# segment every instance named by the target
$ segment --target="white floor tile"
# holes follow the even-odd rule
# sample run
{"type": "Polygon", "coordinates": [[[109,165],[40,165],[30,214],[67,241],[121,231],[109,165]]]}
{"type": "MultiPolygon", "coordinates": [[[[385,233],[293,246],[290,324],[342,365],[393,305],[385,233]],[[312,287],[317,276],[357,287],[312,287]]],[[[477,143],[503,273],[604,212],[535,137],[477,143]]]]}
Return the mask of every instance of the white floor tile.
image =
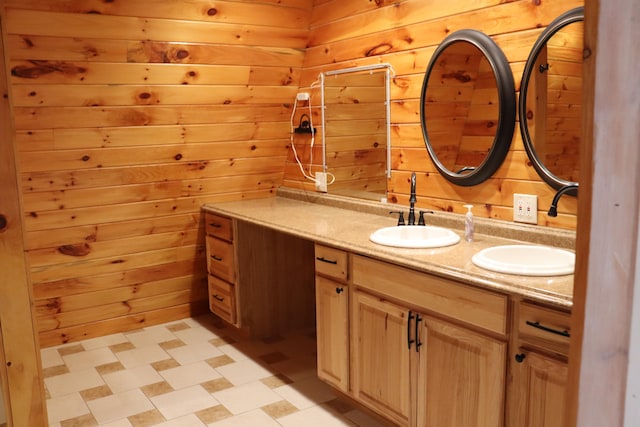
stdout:
{"type": "Polygon", "coordinates": [[[235,361],[241,361],[249,359],[249,355],[238,348],[237,344],[226,344],[224,345],[218,346],[218,349],[235,361]]]}
{"type": "Polygon", "coordinates": [[[276,402],[281,401],[283,398],[261,382],[257,381],[252,383],[242,385],[213,393],[213,396],[233,414],[240,414],[276,402]]]}
{"type": "Polygon", "coordinates": [[[115,362],[118,360],[108,348],[98,348],[96,349],[66,355],[62,357],[69,370],[73,372],[82,371],[102,365],[115,362]]]}
{"type": "Polygon", "coordinates": [[[46,348],[41,350],[41,363],[43,368],[47,368],[55,366],[63,365],[64,361],[60,355],[57,349],[53,348],[46,348]]]}
{"type": "Polygon", "coordinates": [[[255,410],[250,412],[249,412],[219,421],[208,425],[208,427],[281,427],[281,425],[266,414],[260,410],[255,410]]]}
{"type": "Polygon", "coordinates": [[[142,330],[125,334],[126,338],[137,347],[143,347],[168,341],[174,340],[177,337],[163,325],[159,325],[146,328],[142,330]]]}
{"type": "Polygon", "coordinates": [[[163,381],[162,376],[154,369],[148,365],[143,365],[138,367],[118,371],[103,375],[103,378],[113,393],[120,393],[128,390],[132,390],[147,385],[163,381]]]}
{"type": "Polygon", "coordinates": [[[87,404],[97,421],[101,424],[107,423],[119,420],[139,413],[148,411],[153,409],[153,405],[140,390],[132,390],[89,401],[87,404]]]}
{"type": "Polygon", "coordinates": [[[67,419],[76,417],[90,413],[89,409],[82,398],[78,393],[72,393],[57,397],[53,397],[47,401],[47,406],[49,425],[54,424],[67,419]]]}
{"type": "Polygon", "coordinates": [[[330,387],[325,383],[314,377],[310,377],[301,381],[276,388],[274,391],[299,409],[305,409],[330,400],[336,397],[330,387]]]}
{"type": "Polygon", "coordinates": [[[86,340],[82,342],[83,347],[87,350],[91,350],[110,346],[124,343],[128,341],[124,334],[120,333],[109,335],[86,340]]]}
{"type": "Polygon", "coordinates": [[[160,375],[172,386],[174,390],[178,390],[184,388],[199,384],[222,377],[217,371],[204,361],[191,364],[161,371],[160,375]]]}
{"type": "Polygon", "coordinates": [[[349,421],[318,406],[315,406],[277,419],[280,425],[286,427],[353,427],[356,425],[349,421]]]}
{"type": "Polygon", "coordinates": [[[160,346],[155,344],[116,353],[117,357],[126,368],[131,368],[163,360],[170,359],[170,355],[163,350],[160,346]]]}
{"type": "Polygon", "coordinates": [[[194,344],[206,342],[212,339],[220,337],[216,333],[204,327],[192,327],[192,328],[180,330],[175,332],[174,335],[187,344],[194,344]]]}
{"type": "Polygon", "coordinates": [[[218,405],[219,402],[209,393],[200,386],[195,386],[163,394],[151,398],[152,402],[168,421],[175,418],[184,416],[197,411],[218,405]]]}
{"type": "Polygon", "coordinates": [[[197,416],[193,414],[188,415],[171,420],[158,424],[153,425],[156,427],[201,427],[206,426],[197,416]]]}
{"type": "Polygon", "coordinates": [[[217,371],[235,385],[241,385],[274,375],[274,371],[269,370],[257,362],[249,359],[248,359],[218,367],[217,371]]]}
{"type": "Polygon", "coordinates": [[[315,364],[305,359],[294,358],[276,363],[271,366],[295,382],[308,378],[315,377],[317,376],[317,369],[315,364]]]}
{"type": "Polygon", "coordinates": [[[194,343],[179,347],[167,350],[167,351],[176,361],[182,365],[185,365],[193,363],[197,361],[202,361],[210,358],[219,356],[224,354],[219,349],[205,341],[204,342],[194,343]]]}
{"type": "Polygon", "coordinates": [[[84,371],[72,372],[60,375],[45,378],[44,382],[52,397],[60,396],[100,386],[104,384],[102,377],[93,369],[89,369],[84,371]]]}

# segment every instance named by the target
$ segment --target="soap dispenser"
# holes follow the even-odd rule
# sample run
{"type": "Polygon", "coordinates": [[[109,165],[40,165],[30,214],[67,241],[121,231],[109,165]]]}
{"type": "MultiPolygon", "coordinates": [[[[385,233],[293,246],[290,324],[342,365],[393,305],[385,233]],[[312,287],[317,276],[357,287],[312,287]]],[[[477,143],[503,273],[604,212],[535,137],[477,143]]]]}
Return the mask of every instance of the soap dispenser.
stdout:
{"type": "Polygon", "coordinates": [[[464,207],[468,209],[465,215],[465,228],[464,237],[467,242],[472,242],[474,233],[474,219],[472,211],[473,205],[464,205],[464,207]]]}

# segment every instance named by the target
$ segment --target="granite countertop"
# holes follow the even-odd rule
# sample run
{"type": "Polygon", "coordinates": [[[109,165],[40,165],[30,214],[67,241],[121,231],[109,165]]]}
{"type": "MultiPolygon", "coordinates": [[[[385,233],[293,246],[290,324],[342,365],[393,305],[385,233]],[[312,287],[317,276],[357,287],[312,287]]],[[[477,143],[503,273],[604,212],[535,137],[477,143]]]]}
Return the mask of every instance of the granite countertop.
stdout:
{"type": "MultiPolygon", "coordinates": [[[[467,242],[463,239],[456,245],[433,249],[406,249],[383,246],[370,242],[369,235],[378,228],[396,225],[397,218],[388,214],[390,210],[409,210],[406,206],[392,205],[355,200],[317,193],[286,189],[280,189],[277,196],[270,198],[210,204],[203,205],[204,210],[260,225],[313,241],[472,285],[525,297],[532,300],[571,309],[574,276],[534,277],[495,273],[475,266],[471,261],[473,255],[486,247],[508,244],[533,243],[573,249],[575,244],[575,233],[571,231],[548,229],[541,227],[525,226],[503,221],[476,218],[474,242],[467,242]]],[[[425,216],[428,224],[449,227],[462,236],[464,225],[463,215],[447,213],[436,213],[425,216]]]]}

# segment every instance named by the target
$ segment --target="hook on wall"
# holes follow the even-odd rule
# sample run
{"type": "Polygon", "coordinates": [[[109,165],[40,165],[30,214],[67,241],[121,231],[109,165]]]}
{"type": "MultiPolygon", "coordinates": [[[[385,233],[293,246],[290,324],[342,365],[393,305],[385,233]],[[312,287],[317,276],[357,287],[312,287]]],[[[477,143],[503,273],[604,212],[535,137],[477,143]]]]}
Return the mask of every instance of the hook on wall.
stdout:
{"type": "Polygon", "coordinates": [[[316,129],[311,127],[311,121],[310,117],[306,114],[302,114],[300,118],[298,127],[294,128],[294,132],[300,134],[315,134],[316,130],[316,129]]]}

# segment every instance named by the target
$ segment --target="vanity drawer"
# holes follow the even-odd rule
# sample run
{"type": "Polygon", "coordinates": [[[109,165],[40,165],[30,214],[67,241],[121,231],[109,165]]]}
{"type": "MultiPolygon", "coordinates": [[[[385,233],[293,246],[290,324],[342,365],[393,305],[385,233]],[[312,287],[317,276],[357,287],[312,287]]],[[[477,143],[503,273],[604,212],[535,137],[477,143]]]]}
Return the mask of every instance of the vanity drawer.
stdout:
{"type": "Polygon", "coordinates": [[[571,323],[571,315],[567,312],[548,308],[536,305],[525,301],[519,303],[518,316],[518,337],[521,343],[528,343],[538,347],[565,355],[568,354],[569,347],[571,323]]]}
{"type": "Polygon", "coordinates": [[[228,241],[233,241],[233,235],[232,220],[229,218],[206,212],[205,215],[205,226],[206,234],[212,236],[228,241]]]}
{"type": "Polygon", "coordinates": [[[235,282],[235,277],[234,248],[232,243],[209,236],[206,236],[207,267],[210,274],[212,274],[229,282],[235,282]]]}
{"type": "Polygon", "coordinates": [[[341,250],[317,244],[315,246],[315,272],[334,278],[345,281],[348,279],[348,252],[341,250]]]}
{"type": "Polygon", "coordinates": [[[353,283],[362,288],[401,302],[419,310],[429,311],[448,318],[457,320],[502,335],[506,335],[507,325],[508,296],[495,293],[403,267],[357,255],[353,255],[352,260],[353,283]]]}
{"type": "Polygon", "coordinates": [[[214,276],[209,275],[208,278],[209,302],[211,311],[230,323],[235,323],[236,319],[235,296],[235,286],[220,279],[214,276]]]}

